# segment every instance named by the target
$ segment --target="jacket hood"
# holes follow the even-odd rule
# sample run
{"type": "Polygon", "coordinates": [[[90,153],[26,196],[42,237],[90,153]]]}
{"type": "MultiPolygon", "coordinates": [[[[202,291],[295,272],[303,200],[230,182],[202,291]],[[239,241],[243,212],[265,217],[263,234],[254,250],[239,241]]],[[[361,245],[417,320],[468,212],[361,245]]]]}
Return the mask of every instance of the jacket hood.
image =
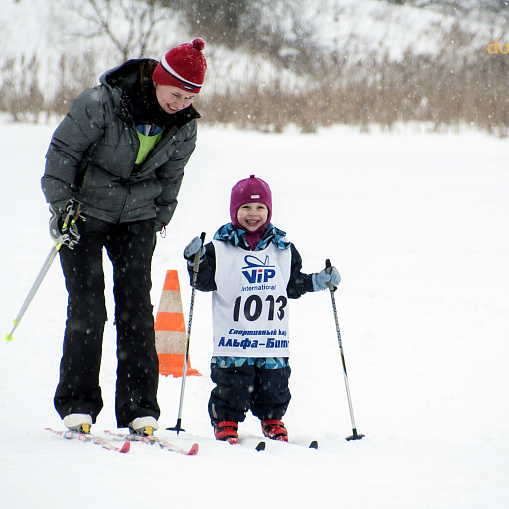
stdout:
{"type": "MultiPolygon", "coordinates": [[[[141,91],[140,74],[140,68],[144,63],[153,62],[158,62],[152,59],[131,59],[116,67],[105,72],[99,79],[100,83],[107,88],[112,96],[117,109],[116,114],[130,126],[133,122],[133,94],[141,91]]],[[[179,129],[192,120],[197,119],[201,117],[192,105],[179,112],[174,115],[168,115],[156,104],[158,124],[167,127],[174,125],[179,129]]],[[[155,103],[155,92],[151,91],[148,95],[154,95],[150,102],[155,103]]]]}
{"type": "Polygon", "coordinates": [[[99,77],[99,82],[107,87],[111,90],[112,88],[131,89],[135,86],[139,79],[140,66],[145,62],[148,62],[152,59],[131,59],[116,67],[107,71],[99,77]]]}

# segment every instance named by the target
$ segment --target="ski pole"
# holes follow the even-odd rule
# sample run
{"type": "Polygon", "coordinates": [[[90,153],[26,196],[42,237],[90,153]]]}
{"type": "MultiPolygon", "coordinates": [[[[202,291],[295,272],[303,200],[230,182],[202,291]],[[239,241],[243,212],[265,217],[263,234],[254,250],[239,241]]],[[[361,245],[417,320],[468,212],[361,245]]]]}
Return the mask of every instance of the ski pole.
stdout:
{"type": "MultiPolygon", "coordinates": [[[[353,435],[346,437],[346,441],[362,439],[365,435],[357,433],[353,411],[346,367],[342,344],[341,336],[334,294],[335,288],[330,280],[328,284],[330,292],[337,333],[338,341],[341,357],[343,367],[343,371],[346,388],[348,402],[352,426],[353,435]]],[[[326,261],[326,272],[331,275],[331,263],[328,258],[326,261]]]]}
{"type": "Polygon", "coordinates": [[[201,238],[201,245],[194,257],[194,262],[192,280],[192,286],[190,310],[186,338],[186,347],[184,361],[182,381],[178,418],[175,427],[166,428],[167,430],[176,431],[178,436],[179,431],[186,432],[181,426],[184,395],[185,386],[187,371],[187,367],[189,355],[190,339],[192,322],[194,307],[194,301],[197,276],[199,268],[201,249],[203,247],[206,233],[202,231],[201,238]]]}
{"type": "MultiPolygon", "coordinates": [[[[58,243],[57,241],[51,249],[37,277],[14,322],[14,326],[10,333],[5,338],[7,342],[14,340],[12,336],[29,306],[51,266],[59,251],[63,243],[58,243]]],[[[65,231],[69,224],[73,225],[81,214],[81,204],[78,204],[78,209],[70,208],[64,220],[62,227],[65,231]]],[[[77,242],[76,240],[72,240],[68,245],[72,249],[77,242]]],[[[65,235],[58,240],[66,239],[65,235]]]]}
{"type": "Polygon", "coordinates": [[[24,302],[14,322],[14,326],[10,333],[5,338],[7,342],[13,341],[13,334],[34,297],[53,262],[62,244],[56,243],[51,249],[45,261],[24,302]]]}

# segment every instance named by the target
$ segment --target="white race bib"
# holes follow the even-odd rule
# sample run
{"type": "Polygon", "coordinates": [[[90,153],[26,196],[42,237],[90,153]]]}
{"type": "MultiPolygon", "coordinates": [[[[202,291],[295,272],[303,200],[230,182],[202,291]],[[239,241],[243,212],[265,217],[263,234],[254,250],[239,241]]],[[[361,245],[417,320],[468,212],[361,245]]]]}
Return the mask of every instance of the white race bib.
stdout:
{"type": "Polygon", "coordinates": [[[212,306],[214,337],[213,356],[253,357],[289,357],[289,339],[288,322],[289,310],[286,290],[291,270],[291,249],[278,249],[272,242],[263,251],[247,251],[218,240],[213,240],[216,256],[216,264],[215,279],[217,290],[213,292],[212,306]]]}

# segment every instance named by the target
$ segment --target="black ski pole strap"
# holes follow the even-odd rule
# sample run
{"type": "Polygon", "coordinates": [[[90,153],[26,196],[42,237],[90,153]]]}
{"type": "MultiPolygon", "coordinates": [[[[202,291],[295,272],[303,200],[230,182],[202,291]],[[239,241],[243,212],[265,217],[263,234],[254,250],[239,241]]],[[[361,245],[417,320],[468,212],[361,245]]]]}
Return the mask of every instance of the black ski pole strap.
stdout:
{"type": "MultiPolygon", "coordinates": [[[[326,259],[325,266],[326,264],[326,269],[325,269],[327,274],[331,275],[332,266],[330,260],[331,259],[326,259]]],[[[328,285],[331,292],[334,292],[338,289],[332,283],[330,279],[328,282],[328,285]]]]}
{"type": "Polygon", "coordinates": [[[197,274],[199,270],[200,258],[202,248],[204,245],[206,233],[202,232],[200,239],[201,239],[201,243],[200,247],[196,253],[195,254],[193,261],[194,264],[193,269],[193,282],[192,286],[194,287],[196,282],[197,274]]]}

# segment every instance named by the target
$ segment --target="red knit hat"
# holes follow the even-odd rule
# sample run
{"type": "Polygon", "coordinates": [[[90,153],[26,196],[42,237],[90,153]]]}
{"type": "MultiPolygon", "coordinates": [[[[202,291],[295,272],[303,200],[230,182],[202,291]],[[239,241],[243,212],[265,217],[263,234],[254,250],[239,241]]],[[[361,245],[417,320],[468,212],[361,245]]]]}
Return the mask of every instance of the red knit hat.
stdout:
{"type": "Polygon", "coordinates": [[[153,81],[158,84],[174,86],[197,94],[200,92],[204,79],[207,66],[206,60],[202,52],[204,48],[205,44],[202,39],[198,38],[191,43],[182,44],[170,50],[156,67],[152,77],[153,81]]]}
{"type": "Polygon", "coordinates": [[[272,196],[270,188],[268,184],[260,178],[256,178],[255,175],[251,175],[251,176],[238,182],[232,189],[230,207],[230,215],[232,222],[237,229],[240,228],[237,218],[237,211],[243,204],[257,202],[262,203],[267,206],[268,212],[267,222],[263,226],[269,225],[272,213],[272,196]]]}

